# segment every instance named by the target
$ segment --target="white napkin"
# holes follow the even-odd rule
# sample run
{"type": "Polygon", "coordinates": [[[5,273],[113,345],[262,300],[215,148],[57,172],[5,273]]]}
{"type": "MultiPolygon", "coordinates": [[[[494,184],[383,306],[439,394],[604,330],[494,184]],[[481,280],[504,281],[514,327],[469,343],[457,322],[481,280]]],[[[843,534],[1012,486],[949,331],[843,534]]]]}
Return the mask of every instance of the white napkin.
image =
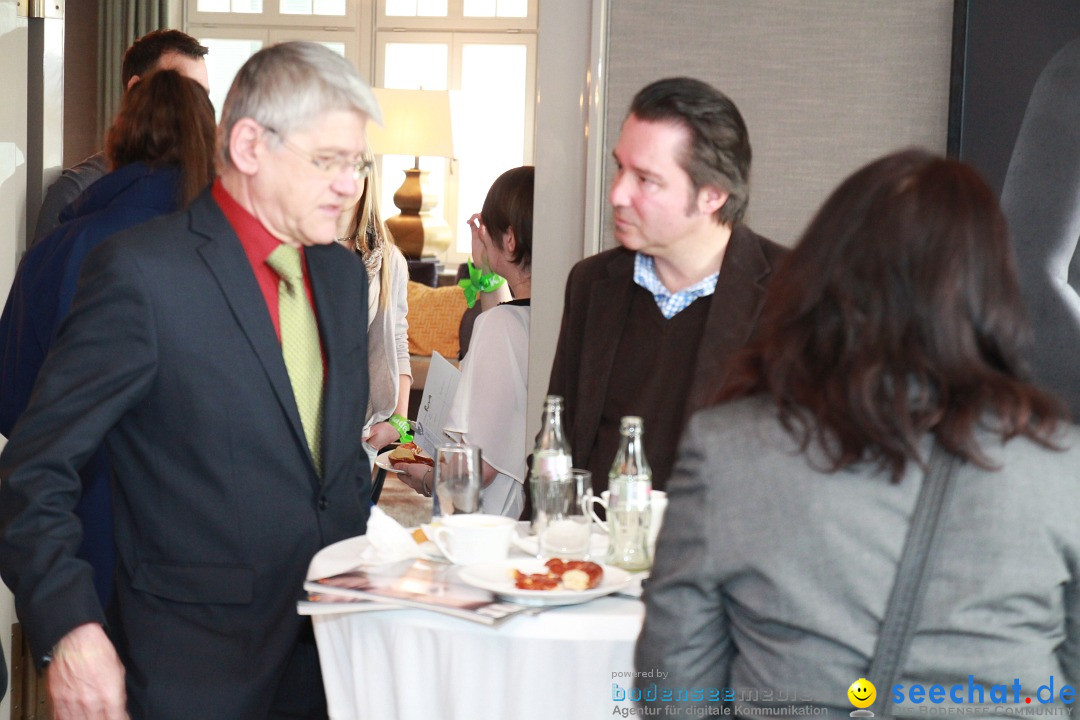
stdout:
{"type": "Polygon", "coordinates": [[[367,531],[365,537],[368,541],[368,545],[361,554],[361,560],[364,564],[377,565],[399,562],[403,560],[423,557],[423,553],[410,532],[376,505],[372,508],[367,524],[367,531]]]}

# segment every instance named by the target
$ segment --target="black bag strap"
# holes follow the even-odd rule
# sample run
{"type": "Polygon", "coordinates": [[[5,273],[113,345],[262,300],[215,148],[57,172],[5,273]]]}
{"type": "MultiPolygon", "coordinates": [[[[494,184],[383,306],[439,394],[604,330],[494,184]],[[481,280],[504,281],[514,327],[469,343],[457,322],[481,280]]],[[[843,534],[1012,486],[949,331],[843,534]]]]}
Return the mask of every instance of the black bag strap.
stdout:
{"type": "Polygon", "coordinates": [[[878,717],[890,717],[892,688],[900,679],[913,634],[918,621],[936,548],[941,535],[937,531],[950,499],[953,486],[951,479],[960,460],[935,441],[929,458],[926,475],[918,495],[896,575],[868,673],[868,678],[876,687],[877,700],[874,704],[878,717]]]}

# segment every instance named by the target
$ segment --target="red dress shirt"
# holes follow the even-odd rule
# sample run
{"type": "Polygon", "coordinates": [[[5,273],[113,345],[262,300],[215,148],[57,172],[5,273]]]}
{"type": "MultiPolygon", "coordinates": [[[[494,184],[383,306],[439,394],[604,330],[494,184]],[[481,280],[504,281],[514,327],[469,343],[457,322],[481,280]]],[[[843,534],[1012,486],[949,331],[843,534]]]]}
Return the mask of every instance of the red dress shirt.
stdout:
{"type": "MultiPolygon", "coordinates": [[[[226,218],[236,233],[252,267],[255,276],[266,303],[275,331],[280,343],[281,338],[278,297],[279,275],[265,262],[270,255],[282,242],[269,233],[263,225],[231,196],[219,178],[214,181],[211,192],[213,197],[221,208],[226,218]]],[[[304,276],[305,290],[318,323],[318,311],[313,298],[309,273],[303,246],[300,251],[304,276]]]]}

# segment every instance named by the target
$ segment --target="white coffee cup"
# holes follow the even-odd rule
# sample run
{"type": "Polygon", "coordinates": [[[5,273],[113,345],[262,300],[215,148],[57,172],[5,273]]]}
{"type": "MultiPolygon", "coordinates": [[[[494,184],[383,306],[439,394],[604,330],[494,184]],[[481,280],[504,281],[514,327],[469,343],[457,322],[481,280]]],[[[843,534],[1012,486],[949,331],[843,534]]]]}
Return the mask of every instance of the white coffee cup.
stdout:
{"type": "Polygon", "coordinates": [[[440,517],[440,526],[434,529],[432,540],[447,559],[454,563],[463,565],[502,560],[508,556],[511,539],[516,523],[515,519],[503,516],[486,514],[466,514],[440,517]]]}
{"type": "MultiPolygon", "coordinates": [[[[652,490],[650,494],[651,524],[650,522],[649,541],[650,547],[654,547],[661,526],[668,501],[664,491],[652,490]]],[[[594,504],[598,504],[608,509],[609,491],[604,490],[599,497],[593,495],[589,500],[588,509],[592,518],[604,531],[608,532],[607,523],[598,516],[594,508],[594,504]]]]}

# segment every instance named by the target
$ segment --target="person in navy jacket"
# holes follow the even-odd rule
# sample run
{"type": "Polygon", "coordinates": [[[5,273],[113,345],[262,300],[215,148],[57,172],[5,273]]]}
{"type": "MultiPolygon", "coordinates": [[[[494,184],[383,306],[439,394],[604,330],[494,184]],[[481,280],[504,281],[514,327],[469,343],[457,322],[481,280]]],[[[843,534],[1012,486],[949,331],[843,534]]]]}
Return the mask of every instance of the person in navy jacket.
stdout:
{"type": "MultiPolygon", "coordinates": [[[[93,184],[63,212],[64,223],[24,255],[0,319],[0,434],[9,437],[27,405],[40,369],[75,295],[78,273],[86,256],[108,236],[187,205],[212,180],[215,131],[214,110],[203,85],[172,70],[161,70],[138,82],[124,97],[119,113],[106,137],[106,152],[112,171],[93,184]]],[[[105,608],[111,603],[115,559],[108,456],[103,446],[81,467],[82,496],[76,511],[83,524],[83,539],[78,555],[93,565],[95,588],[105,608]]]]}

